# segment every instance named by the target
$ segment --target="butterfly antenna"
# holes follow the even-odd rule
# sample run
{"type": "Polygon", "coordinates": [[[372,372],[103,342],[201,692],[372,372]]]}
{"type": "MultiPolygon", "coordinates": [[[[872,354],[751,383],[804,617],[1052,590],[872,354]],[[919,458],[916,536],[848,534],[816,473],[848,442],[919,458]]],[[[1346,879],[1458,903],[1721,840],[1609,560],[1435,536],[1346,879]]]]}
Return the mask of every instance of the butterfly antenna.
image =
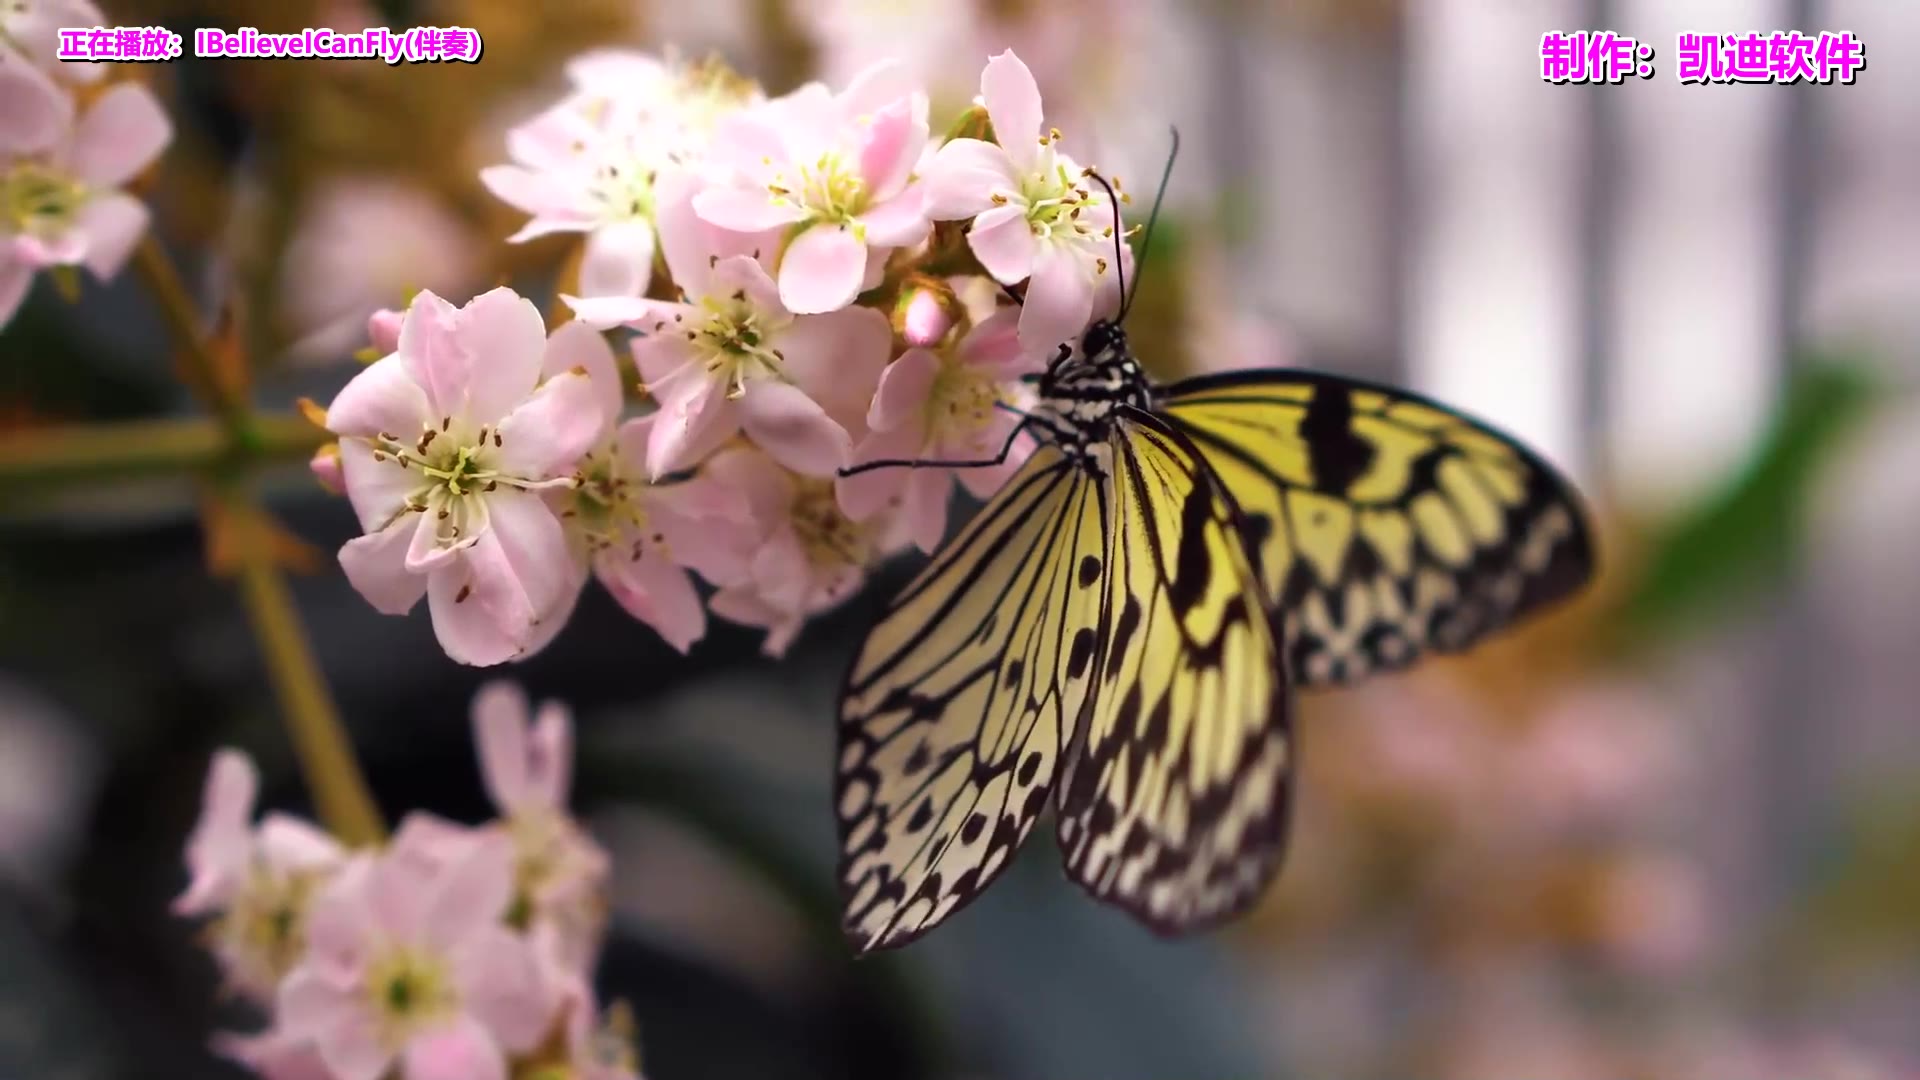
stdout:
{"type": "MultiPolygon", "coordinates": [[[[1161,206],[1180,147],[1180,137],[1177,127],[1170,127],[1171,145],[1169,155],[1163,169],[1163,174],[1151,208],[1140,251],[1136,263],[1136,269],[1144,265],[1150,247],[1161,206]]],[[[1134,295],[1123,292],[1123,304],[1119,318],[1123,321],[1131,307],[1134,295]]]]}
{"type": "Polygon", "coordinates": [[[1125,299],[1128,295],[1124,271],[1123,247],[1124,243],[1123,233],[1119,226],[1119,216],[1120,198],[1111,184],[1103,175],[1089,168],[1085,174],[1099,184],[1108,195],[1113,212],[1114,225],[1111,230],[1115,253],[1114,266],[1119,278],[1119,286],[1123,300],[1121,319],[1124,319],[1125,299]]]}

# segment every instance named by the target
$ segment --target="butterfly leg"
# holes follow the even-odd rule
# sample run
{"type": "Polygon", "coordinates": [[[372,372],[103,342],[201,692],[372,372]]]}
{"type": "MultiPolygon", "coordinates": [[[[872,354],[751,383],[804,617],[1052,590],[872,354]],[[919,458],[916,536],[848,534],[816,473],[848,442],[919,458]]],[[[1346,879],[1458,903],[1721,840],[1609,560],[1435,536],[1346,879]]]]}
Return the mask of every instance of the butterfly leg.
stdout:
{"type": "Polygon", "coordinates": [[[1005,462],[1014,443],[1031,418],[1023,415],[1023,419],[1012,430],[998,452],[992,458],[975,460],[909,459],[881,459],[839,469],[836,474],[842,478],[881,468],[894,467],[919,468],[981,468],[997,466],[1005,462]]]}

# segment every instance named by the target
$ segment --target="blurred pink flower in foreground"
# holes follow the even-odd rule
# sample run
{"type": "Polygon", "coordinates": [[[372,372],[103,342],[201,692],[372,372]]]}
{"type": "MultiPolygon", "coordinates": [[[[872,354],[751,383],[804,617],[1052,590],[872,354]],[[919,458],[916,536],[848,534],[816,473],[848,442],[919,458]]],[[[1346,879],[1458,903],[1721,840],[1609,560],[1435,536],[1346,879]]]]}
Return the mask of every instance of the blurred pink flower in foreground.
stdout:
{"type": "Polygon", "coordinates": [[[299,337],[289,350],[298,359],[320,361],[345,359],[358,345],[369,314],[403,302],[423,288],[444,295],[461,295],[475,283],[483,251],[476,236],[442,201],[428,191],[397,181],[368,177],[346,177],[325,182],[303,205],[298,227],[286,251],[281,276],[282,303],[299,337]]]}
{"type": "Polygon", "coordinates": [[[743,578],[751,555],[744,536],[751,517],[743,495],[698,474],[682,480],[654,483],[648,463],[648,444],[655,417],[647,416],[619,423],[623,402],[615,358],[603,335],[577,321],[557,329],[548,350],[547,367],[550,376],[577,366],[586,369],[610,435],[580,461],[578,488],[549,493],[549,502],[559,514],[582,574],[589,569],[627,611],[684,653],[705,633],[705,610],[688,571],[693,569],[717,585],[743,578]]]}
{"type": "MultiPolygon", "coordinates": [[[[1114,271],[1116,210],[1105,193],[1072,158],[1058,150],[1058,129],[1043,129],[1041,97],[1032,73],[1010,50],[992,58],[981,75],[981,95],[999,144],[968,138],[953,139],[940,148],[924,172],[926,212],[934,220],[971,220],[966,236],[973,253],[996,280],[1009,286],[1030,279],[1020,316],[1019,335],[1028,349],[1044,354],[1078,337],[1094,315],[1099,292],[1107,290],[1106,305],[1117,299],[1118,281],[1114,271]]],[[[1122,243],[1119,258],[1130,259],[1122,243]]]]}
{"type": "Polygon", "coordinates": [[[853,522],[839,509],[832,481],[794,474],[758,451],[743,448],[721,451],[706,467],[717,480],[745,492],[755,518],[755,552],[747,581],[722,588],[711,600],[712,611],[723,618],[769,631],[762,650],[772,657],[783,656],[807,618],[839,605],[856,591],[881,550],[876,525],[853,522]]]}
{"type": "Polygon", "coordinates": [[[571,714],[563,704],[545,701],[530,722],[528,698],[516,684],[499,682],[484,686],[473,704],[473,723],[483,779],[514,850],[514,898],[507,919],[543,940],[560,968],[579,975],[588,974],[600,947],[606,919],[603,897],[610,870],[609,855],[568,814],[574,746],[571,714]]]}
{"type": "Polygon", "coordinates": [[[86,0],[7,0],[0,4],[0,67],[17,58],[37,69],[61,80],[80,84],[96,82],[106,74],[106,65],[95,63],[66,63],[58,60],[59,29],[65,27],[94,27],[108,24],[98,5],[86,0]]]}
{"type": "Polygon", "coordinates": [[[258,789],[258,773],[250,758],[236,750],[222,750],[215,755],[205,785],[201,816],[188,841],[185,855],[192,880],[173,906],[175,914],[191,917],[215,916],[209,940],[231,987],[256,1001],[270,1001],[275,987],[305,950],[304,927],[311,896],[342,864],[346,855],[333,839],[304,821],[280,813],[268,814],[256,828],[251,820],[258,789]]]}
{"type": "MultiPolygon", "coordinates": [[[[854,450],[854,463],[879,460],[990,460],[1004,447],[1020,420],[997,403],[1017,404],[1023,399],[1020,375],[1043,369],[1033,353],[1022,348],[1016,334],[1018,311],[1001,310],[953,344],[907,350],[884,371],[867,420],[872,433],[854,450]]],[[[839,503],[850,518],[861,522],[891,508],[901,514],[906,535],[923,550],[932,553],[944,535],[951,484],[956,480],[978,499],[991,496],[1022,463],[1034,444],[1024,433],[999,466],[956,469],[895,467],[872,470],[838,480],[839,503]]]]}
{"type": "MultiPolygon", "coordinates": [[[[60,265],[84,265],[97,279],[108,280],[119,272],[147,227],[149,214],[140,200],[117,189],[151,165],[171,139],[172,125],[149,89],[127,82],[108,89],[75,123],[64,126],[40,152],[10,152],[0,138],[0,326],[9,321],[26,294],[34,271],[60,265]]],[[[27,139],[42,120],[29,118],[7,138],[27,139]]],[[[31,113],[38,96],[29,89],[23,113],[31,113]]],[[[6,113],[15,113],[16,102],[9,101],[6,113]]],[[[11,119],[0,130],[15,128],[11,119]]]]}
{"type": "Polygon", "coordinates": [[[885,316],[871,308],[849,308],[818,315],[794,315],[759,260],[739,248],[755,243],[753,235],[732,235],[704,224],[684,201],[664,208],[661,226],[666,260],[687,303],[638,302],[630,313],[643,335],[632,346],[647,391],[658,401],[645,455],[654,478],[691,467],[739,430],[782,464],[801,473],[826,477],[846,463],[855,436],[831,407],[836,402],[870,396],[888,356],[892,335],[885,316]]]}
{"type": "Polygon", "coordinates": [[[316,899],[309,920],[307,959],[281,985],[277,1001],[280,1030],[311,1042],[339,1080],[379,1080],[398,1061],[407,1080],[506,1080],[508,1054],[532,1049],[546,1032],[558,1002],[529,943],[502,923],[513,898],[513,843],[501,834],[478,834],[457,851],[416,850],[414,837],[404,827],[389,850],[361,857],[344,869],[316,899]]]}
{"type": "Polygon", "coordinates": [[[703,219],[730,230],[751,233],[784,228],[790,237],[779,261],[778,296],[787,309],[799,314],[820,314],[848,306],[869,282],[871,257],[888,249],[919,243],[929,230],[918,189],[909,180],[928,139],[928,102],[899,65],[886,64],[867,69],[837,96],[817,82],[730,118],[717,130],[709,158],[724,180],[700,192],[693,204],[703,219]]]}
{"type": "Polygon", "coordinates": [[[348,494],[366,534],[342,547],[340,561],[354,587],[384,614],[404,614],[427,594],[437,637],[452,659],[481,666],[513,659],[544,643],[555,628],[542,622],[563,615],[579,590],[563,531],[540,492],[573,486],[575,464],[603,437],[604,419],[585,371],[571,371],[540,381],[547,340],[534,305],[504,287],[484,294],[458,310],[428,291],[418,295],[406,314],[396,352],[367,367],[343,388],[327,412],[327,426],[341,438],[341,463],[348,494]]]}

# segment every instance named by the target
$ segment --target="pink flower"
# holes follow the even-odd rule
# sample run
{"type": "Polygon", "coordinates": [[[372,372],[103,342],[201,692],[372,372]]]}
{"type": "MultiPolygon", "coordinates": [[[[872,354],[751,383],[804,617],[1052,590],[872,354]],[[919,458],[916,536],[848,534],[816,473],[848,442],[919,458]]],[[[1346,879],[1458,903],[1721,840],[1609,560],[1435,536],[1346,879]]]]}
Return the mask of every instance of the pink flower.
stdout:
{"type": "Polygon", "coordinates": [[[717,118],[757,98],[757,87],[738,77],[724,78],[719,64],[671,68],[645,55],[620,50],[585,54],[568,66],[577,92],[508,134],[508,151],[516,164],[483,168],[480,179],[497,197],[533,216],[509,241],[518,243],[555,232],[587,233],[578,293],[586,298],[642,296],[650,284],[655,248],[656,184],[666,175],[697,166],[717,118]]]}
{"type": "MultiPolygon", "coordinates": [[[[9,321],[23,299],[35,270],[60,265],[84,265],[95,277],[105,281],[119,272],[148,224],[148,211],[138,199],[116,189],[143,171],[171,140],[171,125],[150,90],[125,82],[109,89],[72,125],[66,125],[41,152],[9,153],[0,141],[0,326],[9,321]]],[[[28,120],[10,136],[26,141],[40,120],[28,120]]]]}
{"type": "Polygon", "coordinates": [[[77,84],[97,82],[105,73],[105,65],[93,63],[64,63],[57,59],[59,44],[58,29],[65,27],[91,27],[109,25],[99,7],[88,0],[8,0],[0,6],[0,67],[10,62],[8,53],[57,78],[77,84]]]}
{"type": "Polygon", "coordinates": [[[309,923],[309,953],[281,985],[277,1000],[279,1027],[288,1037],[309,1040],[338,1080],[379,1080],[397,1063],[407,1080],[506,1080],[508,1054],[530,1050],[548,1030],[557,1001],[528,942],[501,923],[513,898],[513,844],[503,836],[483,833],[454,852],[413,850],[417,843],[404,829],[387,851],[352,862],[316,899],[309,923]]]}
{"type": "Polygon", "coordinates": [[[687,201],[664,208],[661,229],[667,263],[688,301],[680,304],[640,302],[624,314],[643,331],[632,350],[648,391],[660,404],[647,437],[646,459],[653,478],[691,467],[739,430],[784,466],[809,475],[827,476],[846,463],[861,417],[887,358],[892,335],[885,316],[870,308],[848,308],[819,315],[793,315],[761,263],[740,249],[756,239],[713,228],[694,216],[687,201]]]}
{"type": "Polygon", "coordinates": [[[251,760],[236,750],[222,750],[215,755],[205,786],[201,816],[189,838],[185,853],[192,881],[172,906],[176,914],[192,917],[214,916],[210,942],[231,987],[257,1001],[270,1000],[276,985],[305,951],[304,927],[311,896],[337,871],[346,856],[334,840],[304,821],[281,814],[268,814],[256,829],[251,820],[258,787],[258,774],[251,760]]]}
{"type": "Polygon", "coordinates": [[[557,628],[542,622],[564,614],[580,589],[563,531],[540,493],[574,485],[574,466],[604,435],[604,420],[585,372],[568,372],[540,381],[547,344],[540,315],[530,302],[500,287],[456,309],[431,292],[420,292],[406,313],[396,352],[368,366],[344,387],[327,412],[327,427],[341,437],[341,459],[348,494],[366,534],[345,544],[339,560],[354,586],[383,614],[405,614],[426,593],[439,642],[456,661],[479,665],[499,663],[531,651],[557,628]]]}
{"type": "MultiPolygon", "coordinates": [[[[18,58],[10,57],[0,46],[0,100],[8,102],[8,108],[0,111],[0,160],[11,155],[21,155],[47,150],[71,127],[74,106],[72,96],[56,84],[48,74],[18,58]]],[[[76,64],[70,67],[88,67],[93,66],[76,64]]]]}
{"type": "Polygon", "coordinates": [[[970,248],[988,273],[1007,286],[1029,279],[1018,331],[1026,348],[1044,354],[1078,337],[1094,314],[1098,292],[1109,293],[1104,302],[1110,306],[1117,297],[1117,276],[1112,265],[1117,214],[1106,194],[1073,159],[1058,150],[1058,129],[1043,129],[1040,94],[1031,72],[1010,50],[991,58],[981,77],[981,93],[999,145],[973,139],[955,139],[940,147],[923,179],[927,215],[936,220],[972,219],[967,234],[970,248]]]}
{"type": "Polygon", "coordinates": [[[751,519],[744,497],[700,475],[673,482],[655,483],[647,461],[654,416],[633,419],[614,429],[623,406],[615,359],[603,336],[578,321],[556,330],[548,354],[549,373],[577,366],[588,370],[598,404],[612,435],[585,456],[578,467],[579,487],[548,494],[549,502],[559,514],[582,574],[588,567],[621,605],[683,653],[705,633],[705,612],[688,570],[696,570],[715,584],[743,578],[750,555],[742,526],[751,519]]]}
{"type": "Polygon", "coordinates": [[[382,308],[369,315],[367,323],[367,333],[370,345],[377,355],[385,355],[398,350],[400,333],[404,320],[404,312],[382,308]]]}
{"type": "Polygon", "coordinates": [[[700,192],[693,203],[701,218],[727,229],[753,234],[783,228],[790,237],[779,264],[779,298],[788,310],[802,314],[827,313],[849,305],[869,280],[870,252],[919,243],[929,229],[918,188],[910,184],[913,169],[928,139],[927,99],[909,84],[903,68],[877,64],[837,96],[816,82],[723,122],[709,156],[726,180],[700,192]]]}
{"type": "Polygon", "coordinates": [[[713,613],[735,622],[768,629],[763,651],[774,658],[783,655],[808,617],[835,607],[858,590],[870,565],[883,553],[878,523],[853,522],[838,507],[832,481],[791,473],[760,452],[742,448],[720,452],[706,467],[714,478],[746,494],[755,518],[755,552],[747,580],[721,588],[711,600],[713,613]]]}
{"type": "Polygon", "coordinates": [[[476,284],[481,266],[482,246],[470,227],[431,191],[411,184],[364,176],[328,179],[302,204],[299,223],[284,257],[280,283],[281,300],[299,338],[288,349],[299,361],[340,361],[355,349],[370,315],[425,288],[443,295],[461,294],[476,284]]]}
{"type": "Polygon", "coordinates": [[[335,1080],[334,1074],[329,1070],[309,1040],[288,1037],[276,1030],[246,1037],[229,1033],[216,1034],[211,1046],[219,1055],[245,1067],[265,1080],[335,1080]]]}
{"type": "Polygon", "coordinates": [[[586,973],[597,955],[606,920],[605,894],[610,868],[608,855],[567,812],[573,750],[572,719],[565,705],[545,701],[530,725],[528,698],[515,684],[496,682],[483,687],[473,705],[473,722],[484,781],[515,852],[515,891],[508,922],[534,930],[550,948],[557,963],[569,972],[586,973]]]}
{"type": "Polygon", "coordinates": [[[934,345],[946,337],[953,325],[953,317],[937,292],[931,289],[915,288],[908,294],[903,306],[896,310],[902,336],[909,345],[921,347],[934,345]]]}
{"type": "MultiPolygon", "coordinates": [[[[881,460],[991,460],[1006,444],[1020,420],[996,404],[1022,402],[1028,388],[1018,382],[1020,375],[1042,369],[1034,354],[1023,349],[1015,332],[1019,313],[1008,308],[979,324],[955,345],[909,349],[884,370],[868,419],[871,432],[854,451],[854,463],[881,460]]],[[[908,538],[930,554],[944,536],[950,489],[955,479],[977,498],[985,499],[998,489],[1032,450],[1032,437],[1023,433],[1000,466],[958,469],[893,467],[872,470],[838,480],[839,504],[850,518],[864,522],[884,510],[898,510],[908,538]]]]}
{"type": "Polygon", "coordinates": [[[593,988],[583,979],[575,976],[565,979],[561,992],[566,1019],[566,1065],[573,1071],[565,1074],[578,1080],[641,1080],[630,1015],[618,1001],[603,1015],[598,1012],[593,988]]]}

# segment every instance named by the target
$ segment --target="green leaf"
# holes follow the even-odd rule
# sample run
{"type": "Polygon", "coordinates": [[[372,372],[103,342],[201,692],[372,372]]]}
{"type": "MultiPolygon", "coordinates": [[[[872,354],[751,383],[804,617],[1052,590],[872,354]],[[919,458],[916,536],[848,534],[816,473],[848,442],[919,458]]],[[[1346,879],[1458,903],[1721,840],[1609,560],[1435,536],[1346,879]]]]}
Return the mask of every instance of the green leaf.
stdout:
{"type": "Polygon", "coordinates": [[[1746,465],[1720,490],[1657,529],[1640,577],[1621,605],[1615,630],[1621,643],[1642,644],[1657,636],[1693,629],[1743,598],[1777,586],[1788,576],[1797,557],[1810,501],[1844,437],[1860,427],[1877,395],[1877,382],[1867,365],[1842,357],[1806,356],[1799,362],[1767,432],[1746,465]]]}

